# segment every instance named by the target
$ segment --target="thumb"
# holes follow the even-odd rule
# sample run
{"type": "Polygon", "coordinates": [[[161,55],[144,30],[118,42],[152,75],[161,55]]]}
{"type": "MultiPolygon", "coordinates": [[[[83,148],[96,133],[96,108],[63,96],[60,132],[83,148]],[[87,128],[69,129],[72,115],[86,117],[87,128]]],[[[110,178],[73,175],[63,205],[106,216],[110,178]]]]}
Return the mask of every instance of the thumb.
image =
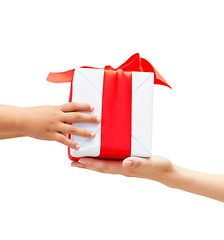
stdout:
{"type": "Polygon", "coordinates": [[[143,163],[143,159],[142,159],[138,157],[129,157],[125,159],[124,158],[122,165],[124,168],[135,168],[140,167],[143,163]]]}

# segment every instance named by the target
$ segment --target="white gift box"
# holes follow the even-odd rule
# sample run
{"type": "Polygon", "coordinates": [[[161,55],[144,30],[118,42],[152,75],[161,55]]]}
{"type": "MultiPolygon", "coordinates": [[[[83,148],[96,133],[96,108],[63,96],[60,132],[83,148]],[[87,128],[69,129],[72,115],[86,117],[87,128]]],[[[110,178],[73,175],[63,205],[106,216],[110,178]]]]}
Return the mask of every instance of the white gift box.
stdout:
{"type": "MultiPolygon", "coordinates": [[[[151,156],[152,150],[152,108],[154,77],[154,73],[148,72],[132,72],[132,108],[131,127],[131,155],[145,157],[151,156]]],[[[90,104],[94,106],[94,111],[88,114],[98,115],[101,119],[102,107],[102,97],[104,74],[104,69],[76,68],[73,79],[72,100],[74,102],[92,103],[90,104]]],[[[81,146],[78,150],[70,149],[70,153],[72,157],[78,158],[86,156],[96,157],[100,155],[101,135],[101,124],[79,123],[74,123],[75,126],[96,132],[96,137],[92,139],[88,139],[80,136],[72,135],[71,139],[76,142],[81,146]]]]}

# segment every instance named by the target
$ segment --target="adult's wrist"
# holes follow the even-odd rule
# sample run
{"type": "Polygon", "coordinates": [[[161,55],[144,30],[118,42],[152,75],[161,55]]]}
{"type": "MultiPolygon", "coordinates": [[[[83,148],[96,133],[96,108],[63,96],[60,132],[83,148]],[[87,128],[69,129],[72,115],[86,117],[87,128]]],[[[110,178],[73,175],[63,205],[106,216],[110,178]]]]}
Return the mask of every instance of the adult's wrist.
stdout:
{"type": "Polygon", "coordinates": [[[172,165],[172,170],[166,173],[165,174],[163,181],[160,182],[163,183],[163,184],[169,186],[167,187],[182,189],[186,187],[187,186],[192,185],[192,184],[194,180],[193,175],[193,171],[180,167],[176,165],[172,165]]]}

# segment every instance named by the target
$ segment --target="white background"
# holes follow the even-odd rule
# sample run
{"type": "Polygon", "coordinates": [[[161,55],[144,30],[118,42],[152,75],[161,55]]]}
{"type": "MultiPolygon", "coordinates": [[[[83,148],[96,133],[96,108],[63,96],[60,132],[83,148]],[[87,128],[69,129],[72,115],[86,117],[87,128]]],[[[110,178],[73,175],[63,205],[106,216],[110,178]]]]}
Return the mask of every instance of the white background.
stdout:
{"type": "MultiPolygon", "coordinates": [[[[223,66],[224,60],[223,1],[192,0],[184,1],[177,0],[131,1],[55,1],[44,0],[36,1],[9,1],[0,0],[0,103],[21,106],[32,106],[49,104],[56,105],[68,102],[69,84],[53,84],[45,81],[48,72],[68,70],[83,65],[102,67],[109,64],[116,67],[122,63],[134,53],[139,52],[143,58],[148,59],[173,88],[172,90],[161,86],[155,86],[154,94],[153,143],[153,154],[169,157],[174,163],[184,167],[200,171],[224,174],[224,130],[223,126],[224,84],[223,66]]],[[[158,183],[147,180],[128,178],[97,173],[82,169],[71,168],[66,147],[55,142],[47,142],[26,138],[0,141],[0,240],[24,239],[55,239],[99,239],[142,239],[224,239],[223,227],[224,211],[223,203],[203,197],[166,187],[158,183]]]]}

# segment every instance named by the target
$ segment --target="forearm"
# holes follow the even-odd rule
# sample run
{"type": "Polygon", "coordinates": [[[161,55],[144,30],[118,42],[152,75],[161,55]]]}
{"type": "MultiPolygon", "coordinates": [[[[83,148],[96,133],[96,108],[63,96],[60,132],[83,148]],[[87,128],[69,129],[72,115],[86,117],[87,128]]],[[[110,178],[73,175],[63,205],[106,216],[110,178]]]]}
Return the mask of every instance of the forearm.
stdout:
{"type": "Polygon", "coordinates": [[[224,202],[224,176],[222,175],[210,174],[192,171],[178,166],[174,166],[172,172],[165,177],[162,181],[162,183],[170,187],[180,189],[189,192],[204,196],[218,200],[224,202]]]}
{"type": "Polygon", "coordinates": [[[8,133],[0,133],[0,140],[5,139],[7,139],[19,137],[23,137],[24,135],[22,133],[16,132],[12,132],[8,133]]]}
{"type": "Polygon", "coordinates": [[[16,107],[14,106],[0,105],[0,139],[6,138],[17,137],[22,136],[23,134],[23,108],[16,107]]]}

